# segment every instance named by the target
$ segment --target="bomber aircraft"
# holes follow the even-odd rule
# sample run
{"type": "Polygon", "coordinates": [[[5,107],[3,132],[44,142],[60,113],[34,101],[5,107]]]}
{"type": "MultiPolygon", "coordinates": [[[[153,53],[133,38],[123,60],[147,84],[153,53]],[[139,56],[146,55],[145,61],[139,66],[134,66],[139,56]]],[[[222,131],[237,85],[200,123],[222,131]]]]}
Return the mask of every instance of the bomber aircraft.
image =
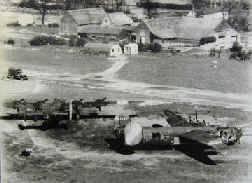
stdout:
{"type": "Polygon", "coordinates": [[[100,99],[86,103],[82,99],[78,100],[75,100],[68,102],[66,100],[58,99],[54,99],[52,102],[47,99],[41,100],[33,102],[29,102],[23,99],[16,101],[12,102],[12,104],[7,104],[12,108],[16,109],[18,111],[15,113],[9,113],[5,116],[1,116],[2,119],[9,120],[23,120],[25,121],[30,120],[35,122],[38,121],[43,121],[42,125],[32,125],[28,126],[24,125],[19,125],[20,130],[29,129],[38,129],[45,130],[53,128],[67,128],[67,121],[84,119],[97,118],[113,118],[116,116],[113,114],[100,114],[96,111],[89,113],[83,112],[82,108],[95,108],[111,104],[116,104],[116,102],[105,101],[106,99],[105,97],[104,99],[100,99]]]}
{"type": "Polygon", "coordinates": [[[82,99],[81,99],[78,101],[73,101],[73,104],[77,104],[79,106],[77,107],[85,108],[89,108],[93,107],[99,109],[99,111],[101,111],[101,107],[115,104],[118,102],[114,101],[108,101],[106,97],[103,98],[94,100],[95,101],[85,101],[82,99]]]}
{"type": "Polygon", "coordinates": [[[130,118],[125,118],[125,117],[115,121],[114,130],[114,138],[110,138],[106,139],[107,143],[109,144],[110,148],[121,154],[128,155],[133,154],[137,150],[163,150],[170,149],[179,151],[187,155],[192,158],[201,162],[208,165],[216,165],[216,162],[208,157],[210,155],[216,155],[220,153],[212,146],[208,144],[212,141],[220,139],[220,143],[222,142],[226,146],[230,146],[240,142],[240,139],[243,135],[242,129],[235,127],[227,127],[215,125],[187,126],[178,126],[172,127],[162,126],[158,124],[154,124],[148,127],[143,127],[138,123],[130,120],[130,118]]]}

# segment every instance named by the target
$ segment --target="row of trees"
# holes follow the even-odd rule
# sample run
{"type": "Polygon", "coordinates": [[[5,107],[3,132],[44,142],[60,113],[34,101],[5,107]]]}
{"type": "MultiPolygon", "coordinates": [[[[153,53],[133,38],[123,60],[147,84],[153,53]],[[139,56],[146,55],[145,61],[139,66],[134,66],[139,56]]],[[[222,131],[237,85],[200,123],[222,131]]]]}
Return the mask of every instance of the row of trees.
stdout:
{"type": "Polygon", "coordinates": [[[42,18],[42,24],[46,23],[45,22],[45,17],[47,13],[51,7],[49,6],[50,0],[39,0],[41,1],[35,0],[23,0],[19,5],[19,7],[24,8],[30,8],[34,9],[39,10],[40,13],[42,17],[41,20],[42,18]]]}
{"type": "Polygon", "coordinates": [[[97,7],[102,6],[105,8],[109,9],[113,9],[117,10],[122,6],[123,0],[60,0],[56,1],[50,0],[24,0],[18,5],[22,8],[30,8],[35,9],[39,11],[42,17],[42,24],[46,23],[45,22],[45,17],[49,10],[62,9],[68,10],[73,9],[88,8],[93,7],[97,7]],[[54,4],[50,4],[53,2],[54,2],[54,4]]]}

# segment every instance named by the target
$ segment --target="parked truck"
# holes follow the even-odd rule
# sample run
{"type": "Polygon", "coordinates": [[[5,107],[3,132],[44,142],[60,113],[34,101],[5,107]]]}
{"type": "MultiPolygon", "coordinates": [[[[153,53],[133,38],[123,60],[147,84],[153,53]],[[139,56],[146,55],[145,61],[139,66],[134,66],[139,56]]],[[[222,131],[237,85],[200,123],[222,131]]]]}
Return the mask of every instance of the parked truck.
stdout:
{"type": "Polygon", "coordinates": [[[7,77],[8,79],[21,80],[28,80],[28,79],[27,75],[23,74],[22,70],[17,68],[10,68],[8,69],[8,73],[7,77]]]}

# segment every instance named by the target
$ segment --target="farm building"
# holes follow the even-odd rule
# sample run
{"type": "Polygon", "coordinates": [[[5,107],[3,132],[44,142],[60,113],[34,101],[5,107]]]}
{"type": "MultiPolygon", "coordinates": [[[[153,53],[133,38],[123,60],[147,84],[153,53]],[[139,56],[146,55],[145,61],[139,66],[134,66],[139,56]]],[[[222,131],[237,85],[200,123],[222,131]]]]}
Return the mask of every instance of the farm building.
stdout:
{"type": "Polygon", "coordinates": [[[25,14],[21,14],[23,15],[18,16],[18,22],[21,26],[25,26],[30,24],[34,24],[34,20],[35,22],[33,15],[25,14]]]}
{"type": "Polygon", "coordinates": [[[83,52],[91,54],[104,55],[111,57],[114,57],[122,55],[122,51],[121,47],[117,44],[113,44],[109,43],[111,44],[101,43],[87,43],[84,48],[83,51],[83,52]]]}
{"type": "Polygon", "coordinates": [[[134,55],[138,54],[138,45],[135,43],[128,43],[130,44],[126,44],[124,47],[124,54],[129,55],[134,55]]]}
{"type": "Polygon", "coordinates": [[[202,17],[198,18],[188,16],[182,17],[168,17],[151,19],[140,24],[137,27],[131,36],[135,36],[136,42],[140,44],[144,44],[159,43],[162,47],[163,50],[176,47],[177,48],[198,46],[201,38],[207,37],[216,33],[215,29],[220,25],[223,20],[222,12],[218,14],[206,15],[202,17]]]}
{"type": "Polygon", "coordinates": [[[87,8],[89,9],[84,9],[67,11],[63,16],[61,19],[60,33],[63,34],[69,35],[84,34],[102,34],[102,31],[106,31],[104,33],[105,35],[110,33],[113,35],[118,34],[119,27],[120,28],[121,28],[125,26],[130,26],[133,22],[133,20],[122,12],[108,13],[105,12],[104,9],[100,8],[87,8]]]}
{"type": "Polygon", "coordinates": [[[207,1],[210,7],[215,8],[220,6],[224,6],[226,3],[230,3],[231,2],[240,4],[241,3],[245,1],[243,0],[209,0],[207,1]]]}
{"type": "Polygon", "coordinates": [[[228,49],[232,47],[234,42],[238,42],[241,43],[241,37],[239,32],[238,32],[234,29],[225,21],[223,21],[220,25],[215,28],[215,33],[208,35],[215,37],[215,42],[200,46],[203,48],[210,49],[210,48],[221,49],[228,49]]]}
{"type": "Polygon", "coordinates": [[[188,12],[192,10],[192,0],[140,0],[140,7],[142,7],[145,9],[145,13],[149,16],[151,17],[164,16],[173,16],[177,15],[180,16],[188,14],[188,12]]]}
{"type": "Polygon", "coordinates": [[[105,26],[105,27],[97,25],[87,25],[79,27],[78,31],[78,35],[81,37],[89,38],[91,40],[99,40],[101,41],[105,39],[108,40],[114,40],[114,41],[118,40],[118,38],[122,30],[120,27],[105,26]]]}
{"type": "Polygon", "coordinates": [[[60,32],[61,34],[72,35],[76,35],[80,26],[89,25],[99,25],[104,26],[108,25],[110,21],[109,18],[103,8],[88,8],[86,9],[72,10],[66,11],[61,19],[60,32]]]}

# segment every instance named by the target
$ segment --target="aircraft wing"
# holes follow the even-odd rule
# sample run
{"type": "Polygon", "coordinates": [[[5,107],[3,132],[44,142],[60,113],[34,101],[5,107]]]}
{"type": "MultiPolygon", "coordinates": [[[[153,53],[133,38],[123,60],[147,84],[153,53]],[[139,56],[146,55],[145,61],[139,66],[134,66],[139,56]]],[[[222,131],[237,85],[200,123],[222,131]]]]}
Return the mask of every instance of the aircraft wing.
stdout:
{"type": "Polygon", "coordinates": [[[219,152],[212,146],[207,144],[210,142],[210,141],[215,139],[216,141],[217,136],[213,134],[206,132],[198,130],[194,131],[192,131],[188,133],[186,133],[180,136],[181,144],[174,148],[177,148],[175,149],[185,154],[190,157],[203,163],[209,165],[216,165],[216,162],[209,158],[209,155],[217,155],[219,152]]]}
{"type": "MultiPolygon", "coordinates": [[[[8,113],[7,115],[3,116],[0,117],[1,119],[8,120],[30,120],[34,121],[41,120],[45,120],[47,119],[47,115],[43,113],[39,112],[28,112],[26,113],[8,113]]],[[[54,117],[56,120],[56,118],[60,120],[68,119],[69,114],[68,113],[64,113],[57,112],[49,114],[50,118],[54,117]]]]}
{"type": "Polygon", "coordinates": [[[40,113],[31,113],[33,114],[28,113],[25,115],[20,113],[18,114],[14,114],[10,113],[4,116],[1,116],[0,118],[6,120],[43,120],[45,119],[45,115],[44,115],[40,113]]]}
{"type": "Polygon", "coordinates": [[[203,131],[199,129],[195,130],[185,133],[179,136],[183,139],[193,140],[199,142],[203,144],[209,144],[210,142],[219,138],[219,135],[218,137],[215,133],[208,131],[203,131]]]}

